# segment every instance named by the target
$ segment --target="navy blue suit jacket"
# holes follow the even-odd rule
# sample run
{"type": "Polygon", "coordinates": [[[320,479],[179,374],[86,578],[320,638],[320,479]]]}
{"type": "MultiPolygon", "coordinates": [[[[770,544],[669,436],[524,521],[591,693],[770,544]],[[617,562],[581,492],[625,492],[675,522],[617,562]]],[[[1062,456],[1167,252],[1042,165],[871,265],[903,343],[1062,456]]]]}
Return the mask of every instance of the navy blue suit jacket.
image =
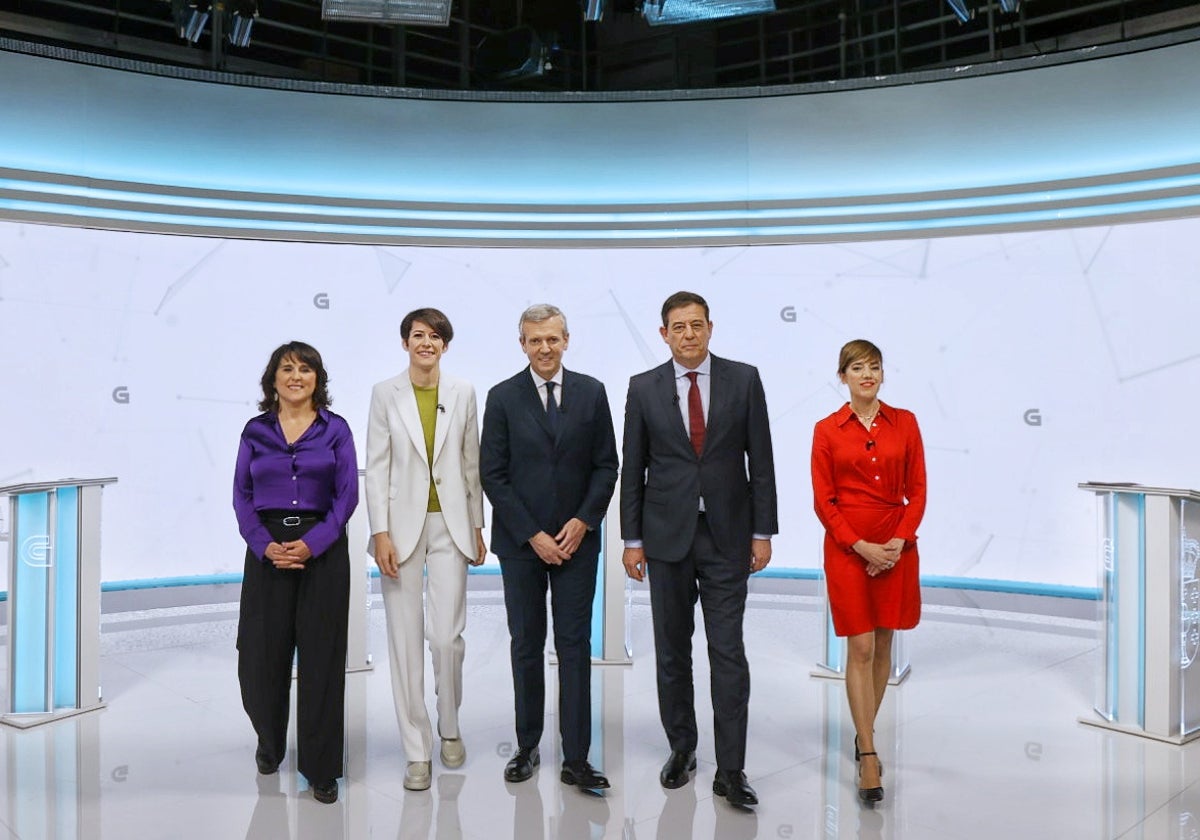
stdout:
{"type": "Polygon", "coordinates": [[[492,505],[491,552],[503,559],[538,559],[528,540],[541,530],[553,537],[570,518],[579,518],[590,527],[585,542],[598,542],[598,530],[614,491],[619,466],[610,408],[603,384],[592,377],[564,369],[561,393],[556,395],[560,406],[559,434],[552,435],[541,400],[528,367],[492,388],[487,395],[481,439],[480,470],[482,487],[492,505]]]}

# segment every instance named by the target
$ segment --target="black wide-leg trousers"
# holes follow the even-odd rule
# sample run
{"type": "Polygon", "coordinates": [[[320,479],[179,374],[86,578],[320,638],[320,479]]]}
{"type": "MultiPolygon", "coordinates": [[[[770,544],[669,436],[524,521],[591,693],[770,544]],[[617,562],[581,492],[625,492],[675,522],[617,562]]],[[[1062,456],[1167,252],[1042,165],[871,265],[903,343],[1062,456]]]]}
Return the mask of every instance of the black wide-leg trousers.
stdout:
{"type": "MultiPolygon", "coordinates": [[[[281,570],[247,551],[241,597],[237,643],[239,679],[243,706],[257,734],[259,750],[274,762],[282,761],[286,748],[293,656],[297,673],[297,720],[298,770],[313,784],[335,779],[343,775],[345,675],[349,600],[349,561],[347,540],[344,533],[327,552],[309,559],[303,570],[281,570]]],[[[268,524],[274,538],[281,542],[301,538],[306,528],[268,524]]]]}

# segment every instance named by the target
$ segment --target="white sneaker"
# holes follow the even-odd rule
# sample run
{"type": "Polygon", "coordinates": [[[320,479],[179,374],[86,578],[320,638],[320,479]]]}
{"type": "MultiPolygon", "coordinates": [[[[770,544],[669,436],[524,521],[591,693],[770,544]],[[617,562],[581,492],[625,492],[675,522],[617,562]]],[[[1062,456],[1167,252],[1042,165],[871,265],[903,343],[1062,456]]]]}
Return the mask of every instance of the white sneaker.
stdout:
{"type": "Polygon", "coordinates": [[[408,762],[403,783],[403,787],[408,790],[417,791],[430,789],[431,783],[431,761],[408,762]]]}
{"type": "Polygon", "coordinates": [[[464,764],[466,756],[465,746],[462,739],[442,739],[441,744],[440,755],[442,763],[448,768],[452,769],[461,767],[464,764]]]}

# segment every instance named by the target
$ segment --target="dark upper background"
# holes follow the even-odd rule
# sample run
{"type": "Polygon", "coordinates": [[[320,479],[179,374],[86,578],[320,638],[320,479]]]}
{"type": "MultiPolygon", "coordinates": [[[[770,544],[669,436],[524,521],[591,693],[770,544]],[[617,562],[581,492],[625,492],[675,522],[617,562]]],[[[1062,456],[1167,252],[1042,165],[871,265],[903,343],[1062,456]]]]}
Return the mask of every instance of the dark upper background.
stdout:
{"type": "Polygon", "coordinates": [[[774,86],[876,76],[1045,54],[1193,27],[1200,23],[1200,4],[1157,0],[1026,0],[1009,12],[999,3],[976,0],[948,0],[776,0],[777,11],[730,19],[651,27],[642,15],[641,0],[605,0],[603,20],[586,23],[580,0],[454,0],[447,27],[384,25],[322,20],[319,0],[0,0],[0,35],[121,57],[258,76],[441,90],[622,91],[774,86]],[[191,13],[190,4],[206,8],[211,1],[248,14],[258,5],[248,45],[240,47],[212,37],[212,17],[194,44],[178,35],[178,24],[191,13]],[[541,73],[522,73],[516,69],[526,63],[541,73]],[[965,23],[959,17],[963,10],[974,13],[965,23]]]}

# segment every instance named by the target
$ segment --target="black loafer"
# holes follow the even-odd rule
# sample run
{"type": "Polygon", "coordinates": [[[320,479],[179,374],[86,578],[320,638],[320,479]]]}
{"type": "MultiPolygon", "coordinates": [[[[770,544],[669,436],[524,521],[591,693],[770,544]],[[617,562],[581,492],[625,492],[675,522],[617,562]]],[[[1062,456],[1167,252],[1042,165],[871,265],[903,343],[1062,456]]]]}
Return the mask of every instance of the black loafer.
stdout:
{"type": "Polygon", "coordinates": [[[328,780],[323,782],[317,783],[312,785],[312,792],[314,800],[326,804],[331,804],[336,802],[338,797],[338,786],[336,780],[328,780]]]}
{"type": "Polygon", "coordinates": [[[697,766],[695,752],[682,752],[672,751],[667,761],[660,772],[660,784],[667,789],[677,789],[687,783],[689,779],[689,773],[695,770],[697,766]]]}
{"type": "Polygon", "coordinates": [[[256,751],[255,759],[258,772],[263,775],[269,775],[274,774],[277,770],[280,762],[272,759],[260,746],[256,751]]]}
{"type": "Polygon", "coordinates": [[[713,784],[713,792],[717,795],[726,798],[729,803],[736,806],[758,805],[758,799],[755,791],[749,784],[744,772],[740,770],[722,770],[718,769],[713,784]]]}
{"type": "Polygon", "coordinates": [[[563,783],[591,790],[598,790],[610,788],[609,780],[594,768],[586,760],[563,762],[560,778],[563,783]]]}
{"type": "Polygon", "coordinates": [[[530,748],[520,748],[511,760],[506,765],[504,771],[504,779],[509,782],[522,782],[529,779],[540,763],[540,755],[537,746],[530,748]]]}

